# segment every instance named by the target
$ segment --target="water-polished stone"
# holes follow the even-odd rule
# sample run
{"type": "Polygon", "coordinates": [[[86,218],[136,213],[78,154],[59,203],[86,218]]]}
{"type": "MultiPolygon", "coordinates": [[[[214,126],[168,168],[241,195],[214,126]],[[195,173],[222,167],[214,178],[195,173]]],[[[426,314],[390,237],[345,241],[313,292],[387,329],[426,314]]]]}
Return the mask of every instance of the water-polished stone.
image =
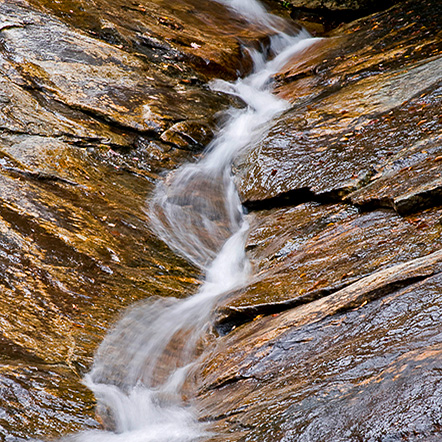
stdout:
{"type": "Polygon", "coordinates": [[[252,322],[219,339],[214,350],[208,354],[202,366],[205,382],[200,388],[199,398],[203,414],[219,435],[210,440],[238,441],[243,440],[306,441],[323,440],[347,441],[352,440],[436,440],[440,435],[440,412],[442,404],[442,391],[440,387],[441,352],[440,313],[441,256],[440,252],[383,270],[325,298],[277,315],[270,315],[252,322]],[[408,277],[411,281],[403,290],[395,282],[408,277]]]}
{"type": "MultiPolygon", "coordinates": [[[[416,154],[419,145],[425,152],[425,146],[441,134],[440,109],[441,104],[440,79],[442,66],[440,39],[437,34],[440,23],[440,15],[435,16],[434,9],[440,8],[439,4],[421,6],[420,2],[409,1],[386,12],[374,15],[335,31],[331,38],[320,41],[288,65],[278,78],[277,92],[294,103],[292,109],[280,117],[268,135],[237,161],[239,191],[244,202],[251,207],[263,207],[275,204],[271,201],[284,198],[294,201],[304,198],[306,190],[320,197],[342,197],[364,185],[388,165],[389,158],[405,158],[416,154]]],[[[389,204],[395,207],[401,206],[400,213],[412,211],[412,204],[389,204]]],[[[422,173],[420,182],[415,174],[414,187],[423,184],[425,179],[422,173]]],[[[437,205],[437,198],[432,198],[425,207],[437,205]]],[[[432,188],[438,188],[437,182],[432,188]]]]}
{"type": "Polygon", "coordinates": [[[6,438],[47,438],[99,424],[92,419],[94,400],[81,383],[81,377],[90,367],[94,351],[121,309],[137,300],[157,295],[182,297],[194,292],[199,283],[199,272],[171,252],[150,230],[147,212],[148,200],[159,174],[189,159],[209,142],[218,123],[216,114],[233,103],[229,97],[210,90],[206,83],[214,77],[232,79],[251,70],[251,55],[242,48],[250,40],[265,40],[265,31],[236,18],[221,5],[208,1],[153,2],[16,1],[0,1],[0,317],[1,377],[0,432],[6,438]]]}
{"type": "MultiPolygon", "coordinates": [[[[440,269],[441,216],[439,199],[440,75],[439,2],[406,2],[404,7],[345,26],[292,62],[277,77],[277,91],[294,105],[245,161],[237,163],[243,198],[251,208],[267,209],[280,204],[292,206],[255,213],[248,248],[257,273],[250,286],[227,297],[214,320],[216,328],[203,339],[200,364],[195,366],[196,385],[188,385],[187,398],[195,398],[202,417],[215,432],[212,440],[337,440],[432,440],[440,435],[440,269]]],[[[134,301],[154,296],[186,297],[200,284],[200,272],[173,253],[152,234],[146,212],[149,196],[162,171],[173,168],[202,148],[218,125],[217,114],[232,101],[204,85],[214,77],[232,79],[251,70],[251,59],[243,44],[266,45],[265,31],[247,25],[210,1],[36,1],[1,1],[0,100],[0,391],[0,433],[10,440],[55,437],[68,432],[100,426],[93,418],[94,399],[81,383],[81,377],[90,366],[93,353],[119,312],[134,301]]],[[[210,190],[215,205],[222,206],[217,186],[208,179],[199,183],[192,196],[176,193],[173,198],[205,210],[197,191],[210,190]]],[[[223,238],[206,238],[221,246],[223,238]]]]}
{"type": "Polygon", "coordinates": [[[251,216],[251,230],[247,247],[255,267],[254,278],[248,286],[226,297],[217,310],[217,327],[224,332],[242,323],[251,321],[264,314],[273,314],[328,295],[382,269],[426,255],[442,247],[441,209],[428,210],[417,217],[411,216],[404,219],[392,211],[380,210],[362,213],[353,207],[339,204],[325,205],[307,203],[296,207],[259,212],[251,216]]]}
{"type": "Polygon", "coordinates": [[[211,441],[394,441],[437,441],[441,436],[440,414],[442,409],[440,308],[442,272],[440,174],[441,99],[440,88],[441,51],[439,2],[425,3],[409,1],[385,13],[376,14],[336,30],[293,61],[276,77],[276,91],[292,102],[292,108],[281,116],[269,133],[234,164],[241,197],[250,210],[251,229],[247,250],[254,266],[254,277],[248,286],[225,297],[214,316],[214,328],[188,391],[195,393],[202,418],[215,433],[211,441]]]}

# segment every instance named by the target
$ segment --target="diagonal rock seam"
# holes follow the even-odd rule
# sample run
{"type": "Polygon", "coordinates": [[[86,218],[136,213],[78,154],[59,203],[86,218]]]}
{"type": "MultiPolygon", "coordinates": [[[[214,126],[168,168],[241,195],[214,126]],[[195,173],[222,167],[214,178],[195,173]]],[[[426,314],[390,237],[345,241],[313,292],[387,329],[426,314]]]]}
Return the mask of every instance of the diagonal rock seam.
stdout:
{"type": "Polygon", "coordinates": [[[317,194],[308,187],[300,188],[281,193],[276,196],[259,200],[247,200],[242,203],[245,208],[249,211],[254,211],[269,210],[279,208],[295,206],[309,202],[318,202],[322,204],[337,203],[343,202],[346,195],[348,195],[353,189],[338,189],[323,193],[317,194]]]}
{"type": "Polygon", "coordinates": [[[405,216],[419,211],[439,206],[442,196],[442,179],[437,182],[429,183],[434,185],[429,188],[424,189],[420,192],[411,192],[408,194],[403,194],[396,197],[389,197],[375,198],[359,203],[352,200],[350,195],[343,200],[360,208],[363,212],[372,211],[380,208],[387,209],[392,209],[401,216],[405,216]]]}
{"type": "Polygon", "coordinates": [[[301,317],[303,307],[312,308],[317,307],[314,322],[322,320],[329,316],[337,315],[347,311],[359,308],[367,303],[424,280],[442,272],[442,249],[429,255],[383,269],[348,284],[344,287],[333,291],[321,290],[306,295],[306,297],[289,300],[282,303],[266,304],[238,309],[225,309],[221,312],[225,315],[222,320],[214,325],[220,336],[226,335],[237,327],[253,321],[258,316],[266,316],[283,313],[291,310],[295,312],[297,308],[301,308],[301,317]],[[328,310],[328,314],[321,314],[322,310],[328,310]]]}
{"type": "MultiPolygon", "coordinates": [[[[308,187],[300,188],[281,193],[276,196],[259,200],[247,200],[243,202],[243,206],[250,212],[295,206],[309,202],[317,202],[321,204],[332,204],[341,203],[353,205],[358,208],[363,212],[373,211],[379,209],[386,209],[393,210],[401,216],[405,216],[423,210],[439,206],[442,194],[442,180],[431,188],[421,190],[423,192],[400,195],[396,197],[386,197],[360,202],[352,200],[352,193],[358,189],[356,186],[346,187],[331,190],[327,192],[320,193],[316,193],[308,187]]],[[[361,188],[365,187],[368,183],[364,184],[361,188]]]]}

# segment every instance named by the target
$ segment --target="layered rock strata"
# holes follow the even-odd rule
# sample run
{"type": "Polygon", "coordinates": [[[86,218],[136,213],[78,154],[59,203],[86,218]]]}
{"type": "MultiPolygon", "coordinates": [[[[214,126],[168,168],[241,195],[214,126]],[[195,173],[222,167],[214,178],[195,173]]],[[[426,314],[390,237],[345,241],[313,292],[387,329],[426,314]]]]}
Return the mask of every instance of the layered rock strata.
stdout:
{"type": "Polygon", "coordinates": [[[441,438],[441,316],[442,166],[441,81],[442,77],[441,10],[438,2],[423,3],[410,1],[339,28],[292,61],[276,78],[276,92],[291,102],[293,106],[278,119],[265,137],[235,161],[234,169],[242,201],[249,210],[251,229],[247,247],[256,271],[250,285],[227,296],[214,314],[213,346],[204,353],[197,380],[201,412],[217,434],[212,441],[393,441],[435,441],[441,438]]]}
{"type": "MultiPolygon", "coordinates": [[[[441,352],[442,203],[441,198],[441,7],[437,0],[421,3],[414,0],[338,28],[294,60],[275,78],[276,92],[293,106],[278,119],[267,135],[235,162],[234,171],[251,226],[247,249],[255,270],[250,286],[228,295],[213,314],[213,330],[205,338],[201,361],[187,387],[188,398],[195,398],[202,419],[214,432],[213,441],[345,441],[440,440],[442,427],[441,352]]],[[[249,26],[213,2],[43,1],[3,1],[0,5],[0,315],[0,433],[10,440],[53,437],[81,429],[101,426],[94,416],[94,399],[80,382],[92,361],[93,352],[120,311],[133,302],[151,296],[188,296],[200,282],[200,272],[172,253],[149,229],[145,203],[162,173],[197,155],[219,127],[218,113],[232,104],[232,99],[205,86],[212,77],[231,79],[248,72],[252,64],[244,44],[267,45],[263,31],[249,26]]]]}

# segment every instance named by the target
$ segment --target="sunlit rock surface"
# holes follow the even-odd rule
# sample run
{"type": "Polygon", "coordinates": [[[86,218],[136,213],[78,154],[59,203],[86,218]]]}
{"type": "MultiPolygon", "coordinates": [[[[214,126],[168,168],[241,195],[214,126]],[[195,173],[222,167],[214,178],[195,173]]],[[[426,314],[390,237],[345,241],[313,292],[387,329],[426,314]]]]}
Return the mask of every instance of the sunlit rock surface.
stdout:
{"type": "MultiPolygon", "coordinates": [[[[239,190],[246,205],[260,207],[281,203],[271,199],[295,201],[316,198],[331,198],[347,194],[366,184],[367,180],[376,181],[387,173],[391,175],[396,166],[394,181],[404,182],[402,168],[413,167],[408,173],[414,177],[412,183],[379,195],[377,205],[399,206],[401,214],[411,212],[415,203],[402,201],[412,198],[413,192],[432,192],[436,197],[416,204],[421,208],[437,204],[437,176],[430,178],[435,183],[428,189],[419,185],[428,181],[427,174],[419,174],[418,169],[437,165],[433,160],[439,156],[440,144],[437,139],[441,132],[440,115],[441,102],[442,50],[440,28],[440,5],[432,3],[409,2],[390,10],[356,22],[336,31],[331,38],[320,41],[279,75],[277,91],[293,103],[293,108],[280,118],[264,140],[237,161],[239,190]]],[[[349,198],[355,203],[363,204],[376,201],[376,196],[362,191],[349,198]]]]}
{"type": "Polygon", "coordinates": [[[419,215],[402,218],[392,211],[378,210],[360,214],[355,207],[341,204],[323,205],[316,203],[306,203],[293,208],[262,211],[253,216],[252,226],[248,244],[249,253],[255,265],[255,278],[248,287],[229,296],[218,309],[217,326],[224,332],[239,323],[251,321],[258,315],[275,313],[328,295],[380,269],[437,251],[442,247],[442,209],[429,210],[419,215]]]}
{"type": "Polygon", "coordinates": [[[221,341],[206,367],[210,373],[205,380],[210,382],[201,393],[205,416],[215,420],[213,427],[223,435],[211,440],[238,441],[267,440],[302,441],[330,440],[337,441],[377,441],[382,440],[435,441],[440,439],[440,418],[442,409],[440,312],[441,308],[441,273],[400,289],[385,292],[380,299],[373,298],[364,305],[364,280],[357,286],[337,292],[334,296],[276,316],[268,316],[239,329],[221,341]]]}
{"type": "Polygon", "coordinates": [[[0,1],[0,391],[0,440],[47,438],[98,425],[94,418],[94,399],[80,381],[90,366],[94,352],[111,324],[125,307],[137,300],[153,296],[185,296],[194,293],[199,283],[199,272],[169,251],[150,231],[146,208],[156,180],[163,171],[171,169],[202,150],[217,129],[217,113],[231,105],[232,99],[208,89],[207,82],[215,76],[229,79],[248,72],[251,66],[250,55],[242,49],[245,42],[263,40],[264,33],[231,16],[220,4],[213,8],[213,2],[76,2],[66,1],[0,1]]]}

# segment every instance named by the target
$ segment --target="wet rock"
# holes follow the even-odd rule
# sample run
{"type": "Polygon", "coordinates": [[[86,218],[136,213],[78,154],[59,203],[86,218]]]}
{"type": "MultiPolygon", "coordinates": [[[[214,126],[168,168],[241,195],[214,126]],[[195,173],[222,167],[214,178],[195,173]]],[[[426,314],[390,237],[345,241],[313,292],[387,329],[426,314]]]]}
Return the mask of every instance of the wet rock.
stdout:
{"type": "MultiPolygon", "coordinates": [[[[79,110],[123,127],[143,132],[150,131],[161,133],[170,125],[170,121],[187,118],[192,113],[199,116],[208,110],[195,99],[191,101],[187,91],[174,89],[175,84],[166,84],[158,69],[151,69],[147,63],[117,47],[105,43],[72,29],[62,22],[27,8],[20,8],[16,6],[13,11],[16,17],[23,25],[2,30],[2,36],[6,50],[3,55],[15,70],[19,71],[31,87],[42,90],[50,99],[60,101],[72,108],[79,110]]],[[[3,5],[3,16],[10,16],[10,8],[3,5]]]]}
{"type": "Polygon", "coordinates": [[[31,136],[56,137],[69,142],[82,145],[99,144],[129,146],[131,141],[105,125],[85,115],[72,111],[67,116],[64,109],[60,109],[60,113],[55,113],[45,106],[31,93],[10,81],[9,75],[0,74],[0,88],[2,99],[0,103],[0,128],[4,134],[27,134],[31,136]]]}
{"type": "Polygon", "coordinates": [[[174,144],[183,149],[195,150],[200,151],[209,143],[213,136],[213,132],[209,125],[204,120],[199,120],[197,121],[188,121],[176,123],[161,135],[161,139],[166,142],[174,144]]]}
{"type": "MultiPolygon", "coordinates": [[[[368,10],[374,10],[381,5],[379,3],[377,0],[307,0],[287,0],[291,5],[297,8],[303,8],[311,10],[320,9],[325,9],[333,11],[338,10],[357,10],[361,9],[365,12],[368,10]]],[[[387,6],[384,2],[381,6],[387,6]]]]}
{"type": "Polygon", "coordinates": [[[145,210],[148,196],[152,191],[152,179],[149,175],[127,171],[118,165],[121,155],[106,148],[83,148],[66,143],[57,138],[16,134],[3,137],[0,146],[0,272],[1,354],[1,384],[12,392],[2,395],[0,426],[9,437],[49,437],[84,427],[97,425],[92,419],[94,402],[91,395],[85,393],[80,378],[90,366],[94,350],[119,311],[134,301],[154,295],[181,297],[192,291],[198,280],[198,272],[168,250],[150,231],[145,210]],[[62,413],[53,417],[55,406],[62,413]],[[34,394],[35,387],[47,393],[34,394]],[[13,399],[13,390],[17,393],[18,400],[13,399]]]}
{"type": "Polygon", "coordinates": [[[420,257],[439,249],[442,245],[440,221],[441,209],[427,211],[416,217],[403,218],[390,211],[377,210],[361,214],[352,206],[306,203],[296,207],[255,213],[251,221],[251,231],[247,246],[255,268],[253,280],[247,287],[228,296],[218,308],[216,319],[217,328],[222,334],[243,323],[251,321],[262,315],[274,314],[328,295],[384,268],[420,257]]]}
{"type": "Polygon", "coordinates": [[[210,140],[217,125],[216,113],[233,103],[230,98],[212,90],[205,84],[213,77],[232,79],[251,70],[251,58],[242,45],[251,40],[264,41],[265,30],[254,28],[235,18],[220,5],[214,10],[212,2],[131,2],[23,1],[0,2],[0,300],[0,370],[0,433],[7,438],[47,438],[99,424],[93,420],[94,399],[81,383],[81,377],[90,367],[95,349],[120,311],[135,301],[157,295],[177,297],[187,296],[199,284],[200,272],[175,255],[151,232],[146,211],[155,181],[165,169],[173,169],[199,152],[210,140]]]}
{"type": "Polygon", "coordinates": [[[130,2],[122,0],[115,1],[101,0],[89,5],[77,0],[64,0],[56,3],[51,1],[30,1],[34,6],[54,14],[75,27],[87,32],[94,37],[114,45],[121,45],[126,50],[147,57],[152,64],[167,74],[190,82],[200,80],[198,73],[210,78],[219,77],[234,79],[239,75],[246,73],[251,67],[251,61],[247,51],[243,50],[241,42],[250,42],[265,38],[264,30],[255,28],[232,14],[221,4],[214,6],[212,2],[207,0],[180,0],[172,3],[159,0],[130,2]]]}
{"type": "Polygon", "coordinates": [[[378,11],[382,11],[404,0],[389,0],[385,1],[373,0],[290,0],[281,2],[290,12],[291,17],[315,36],[317,35],[321,36],[343,23],[347,23],[378,11]]]}
{"type": "Polygon", "coordinates": [[[381,206],[392,207],[399,213],[403,215],[415,212],[423,208],[439,205],[442,200],[442,168],[441,163],[442,157],[441,136],[439,135],[424,142],[418,143],[409,150],[392,157],[387,162],[380,173],[371,178],[370,182],[361,189],[349,195],[349,199],[355,204],[365,207],[381,206]]]}
{"type": "Polygon", "coordinates": [[[292,103],[292,108],[278,118],[272,130],[233,165],[242,200],[252,213],[248,215],[251,226],[247,249],[255,270],[250,285],[227,295],[214,313],[214,329],[188,388],[196,396],[201,416],[215,433],[212,441],[312,441],[439,440],[441,431],[442,392],[439,387],[442,340],[439,326],[442,271],[440,175],[441,100],[440,93],[441,64],[440,25],[433,12],[441,7],[437,2],[424,5],[409,1],[383,14],[377,14],[338,29],[327,39],[321,40],[292,62],[276,77],[276,91],[292,103]]]}
{"type": "Polygon", "coordinates": [[[0,433],[8,440],[29,440],[29,434],[39,438],[46,438],[48,434],[47,426],[50,426],[54,434],[63,432],[67,430],[75,431],[81,425],[93,428],[97,428],[92,405],[93,401],[92,394],[77,379],[72,377],[72,373],[66,368],[47,365],[36,365],[36,361],[26,359],[20,363],[15,356],[9,360],[4,356],[2,344],[2,360],[0,364],[0,407],[2,414],[0,421],[0,433]],[[32,379],[32,388],[29,388],[27,379],[32,379]],[[79,416],[75,419],[71,419],[74,415],[79,416]],[[86,408],[83,404],[90,404],[86,408]]]}
{"type": "Polygon", "coordinates": [[[420,3],[408,2],[402,6],[357,22],[335,32],[332,38],[322,40],[288,65],[278,78],[277,91],[293,103],[293,108],[282,116],[264,139],[250,149],[236,164],[239,189],[244,203],[252,208],[279,205],[278,199],[303,200],[307,191],[322,199],[341,198],[365,184],[387,165],[388,158],[397,155],[406,158],[408,150],[413,153],[417,144],[427,142],[440,134],[441,126],[439,118],[441,61],[439,39],[431,30],[438,26],[430,6],[413,15],[413,8],[420,8],[420,3]],[[355,32],[347,39],[350,28],[355,32]],[[394,28],[390,35],[385,31],[394,28]],[[373,43],[365,44],[368,38],[373,43]],[[420,45],[415,39],[419,36],[420,45]]]}
{"type": "MultiPolygon", "coordinates": [[[[440,51],[438,2],[407,3],[402,7],[343,27],[291,63],[276,79],[278,93],[294,104],[264,141],[236,166],[240,172],[243,200],[253,209],[267,209],[255,214],[248,248],[257,273],[249,288],[230,294],[217,313],[218,331],[204,337],[197,398],[202,416],[218,434],[212,440],[356,440],[436,438],[440,435],[440,243],[441,239],[440,178],[440,51]]],[[[160,172],[194,156],[210,140],[218,112],[231,103],[230,99],[204,86],[213,77],[231,79],[250,71],[251,60],[242,43],[266,44],[263,30],[247,26],[219,5],[204,1],[33,1],[7,1],[0,4],[0,317],[0,433],[10,439],[46,438],[99,425],[93,418],[94,401],[79,380],[91,365],[92,354],[119,312],[133,302],[153,295],[179,297],[193,293],[200,280],[199,271],[172,253],[149,229],[146,208],[160,172]]],[[[177,193],[170,196],[184,207],[191,204],[207,213],[200,186],[217,196],[220,188],[210,177],[197,183],[192,197],[177,193]]],[[[213,219],[226,234],[206,239],[220,246],[229,232],[223,219],[213,219]]]]}
{"type": "Polygon", "coordinates": [[[216,125],[215,114],[232,103],[231,99],[211,90],[205,85],[211,77],[233,78],[251,69],[251,59],[240,43],[253,39],[264,39],[264,32],[235,19],[221,5],[211,20],[209,3],[197,7],[188,1],[173,7],[151,2],[129,6],[104,1],[91,7],[75,2],[30,2],[3,2],[0,9],[2,48],[0,52],[0,105],[2,109],[2,126],[5,130],[40,135],[71,137],[70,142],[89,144],[105,144],[120,148],[132,147],[140,134],[158,142],[161,136],[176,147],[188,149],[190,145],[208,142],[216,125]],[[212,24],[218,29],[214,34],[212,24]]]}
{"type": "MultiPolygon", "coordinates": [[[[57,275],[62,278],[63,267],[71,268],[73,273],[89,270],[97,274],[88,281],[85,274],[83,284],[93,284],[100,274],[105,277],[116,272],[120,275],[120,284],[125,280],[129,288],[139,278],[146,283],[143,267],[151,265],[160,273],[152,281],[161,281],[168,271],[165,265],[161,271],[157,264],[145,262],[144,248],[152,241],[158,244],[148,229],[144,211],[147,196],[152,189],[152,185],[146,177],[121,172],[119,168],[107,164],[99,154],[46,138],[18,137],[13,144],[2,149],[4,156],[1,178],[3,191],[1,208],[4,226],[5,247],[9,241],[17,246],[17,257],[23,253],[30,267],[36,266],[46,270],[44,278],[57,275]]],[[[19,273],[9,272],[12,279],[19,273]]],[[[89,288],[89,294],[98,292],[89,288]]],[[[7,259],[13,262],[15,258],[11,256],[7,259]]],[[[54,279],[51,284],[57,285],[54,279]]]]}
{"type": "Polygon", "coordinates": [[[217,341],[216,349],[208,355],[203,366],[206,385],[200,387],[199,399],[204,414],[219,435],[212,440],[289,440],[298,441],[321,440],[375,440],[380,437],[402,437],[411,441],[440,436],[439,412],[441,406],[440,373],[441,336],[439,328],[441,251],[429,255],[379,271],[325,298],[277,315],[270,315],[243,326],[217,341]]]}

